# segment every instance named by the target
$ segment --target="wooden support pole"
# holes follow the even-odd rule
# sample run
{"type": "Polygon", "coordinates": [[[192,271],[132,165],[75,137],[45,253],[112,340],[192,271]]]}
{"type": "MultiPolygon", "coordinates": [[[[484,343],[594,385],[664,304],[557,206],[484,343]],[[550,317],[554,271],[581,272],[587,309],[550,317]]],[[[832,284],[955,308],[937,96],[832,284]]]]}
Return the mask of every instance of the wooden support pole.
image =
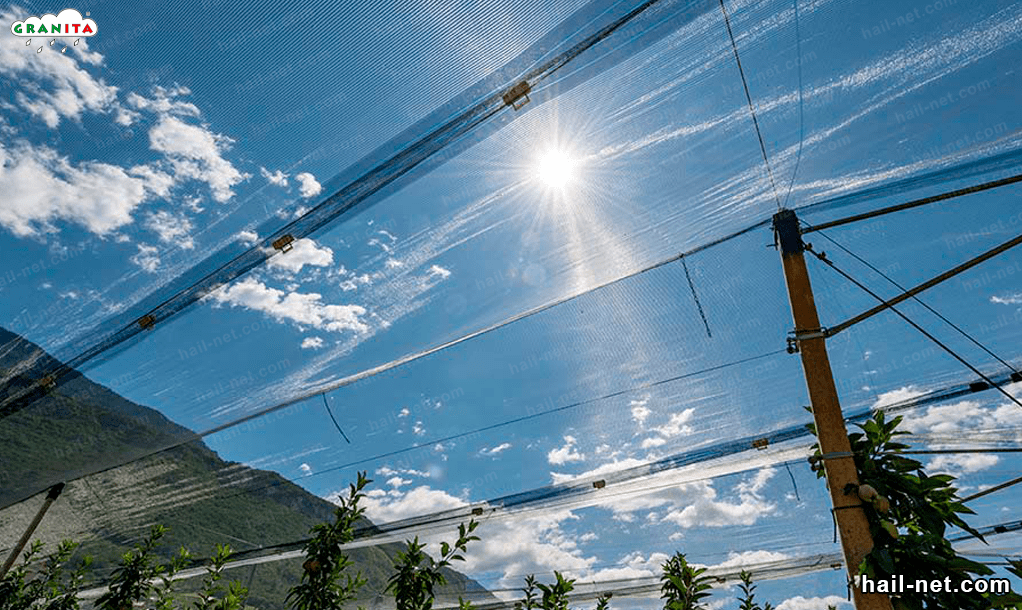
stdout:
{"type": "MultiPolygon", "coordinates": [[[[854,579],[861,561],[874,547],[866,515],[857,493],[845,494],[846,486],[858,487],[859,481],[835,384],[817,311],[803,252],[804,248],[795,212],[783,209],[774,216],[773,223],[781,255],[785,279],[794,320],[797,346],[800,353],[816,426],[819,445],[822,453],[832,457],[823,460],[835,518],[849,578],[854,579]]],[[[892,610],[890,597],[880,594],[864,594],[852,586],[855,606],[858,610],[892,610]]]]}
{"type": "Polygon", "coordinates": [[[12,550],[10,554],[0,570],[0,578],[3,578],[13,565],[51,505],[57,498],[65,487],[65,483],[61,482],[51,487],[43,504],[21,538],[12,550]]]}

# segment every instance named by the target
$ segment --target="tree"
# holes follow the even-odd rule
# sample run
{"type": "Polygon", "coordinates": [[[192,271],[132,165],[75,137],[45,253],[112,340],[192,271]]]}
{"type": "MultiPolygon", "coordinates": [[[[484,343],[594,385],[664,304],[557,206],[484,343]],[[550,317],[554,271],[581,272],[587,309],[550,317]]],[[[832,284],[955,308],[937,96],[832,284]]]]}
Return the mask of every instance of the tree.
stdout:
{"type": "Polygon", "coordinates": [[[333,523],[316,524],[311,530],[312,538],[302,547],[306,557],[301,582],[289,591],[285,601],[295,610],[338,610],[348,601],[354,598],[366,581],[360,572],[353,576],[345,572],[353,563],[340,547],[354,539],[354,524],[363,516],[365,508],[359,506],[365,487],[372,482],[365,472],[358,472],[356,484],[349,484],[348,498],[340,498],[333,523]],[[346,579],[341,582],[342,575],[346,579]]]}
{"type": "Polygon", "coordinates": [[[198,599],[194,604],[195,610],[242,610],[249,591],[237,581],[230,582],[226,587],[220,583],[223,570],[232,552],[230,546],[217,544],[215,553],[210,565],[206,567],[207,572],[198,595],[198,599]]]}
{"type": "Polygon", "coordinates": [[[740,605],[738,610],[773,610],[773,606],[767,602],[763,607],[754,602],[754,592],[756,587],[753,583],[752,576],[749,572],[742,570],[739,576],[742,584],[739,586],[742,592],[742,597],[739,598],[740,605]]]}
{"type": "Polygon", "coordinates": [[[424,552],[425,544],[419,543],[418,538],[406,542],[407,547],[395,557],[396,572],[388,582],[387,592],[394,592],[397,610],[431,610],[435,597],[434,587],[438,584],[447,584],[441,569],[449,566],[452,561],[464,561],[463,555],[469,542],[480,539],[472,534],[479,524],[472,519],[467,526],[463,524],[459,524],[459,537],[453,546],[445,542],[441,542],[441,558],[438,562],[424,552]]]}
{"type": "Polygon", "coordinates": [[[114,572],[107,592],[97,599],[96,607],[101,610],[130,610],[136,602],[141,602],[148,599],[155,589],[155,581],[164,571],[164,566],[156,562],[155,550],[168,530],[165,526],[158,524],[152,526],[148,535],[132,549],[124,554],[119,565],[114,572]]]}
{"type": "MultiPolygon", "coordinates": [[[[844,492],[856,495],[863,501],[875,546],[858,567],[858,572],[876,580],[888,579],[895,574],[903,575],[906,582],[951,578],[956,585],[966,579],[994,574],[989,567],[959,555],[945,537],[948,526],[958,527],[983,541],[983,537],[959,516],[974,513],[962,503],[952,483],[956,479],[948,474],[927,475],[921,463],[904,455],[908,445],[896,441],[897,437],[909,433],[897,429],[903,418],[887,419],[882,411],[877,411],[870,420],[858,425],[861,431],[848,434],[860,480],[860,486],[851,485],[844,492]]],[[[892,599],[895,609],[903,610],[983,610],[1022,602],[1022,598],[1014,594],[997,598],[991,596],[961,593],[953,586],[954,592],[919,592],[892,599]]],[[[813,464],[819,478],[824,476],[818,443],[814,448],[813,464]]]]}
{"type": "Polygon", "coordinates": [[[78,562],[78,566],[65,576],[67,565],[79,544],[72,541],[66,540],[61,542],[56,550],[43,558],[41,570],[30,577],[29,568],[35,558],[41,553],[44,546],[42,542],[37,541],[24,553],[22,561],[8,572],[0,582],[0,607],[4,610],[27,610],[31,608],[45,610],[77,610],[79,606],[77,596],[87,570],[91,564],[91,558],[87,556],[78,562]]]}
{"type": "Polygon", "coordinates": [[[665,610],[701,610],[706,607],[699,602],[710,596],[710,577],[704,574],[707,568],[697,568],[689,564],[684,554],[679,552],[662,564],[661,589],[662,593],[661,597],[665,600],[665,610]]]}

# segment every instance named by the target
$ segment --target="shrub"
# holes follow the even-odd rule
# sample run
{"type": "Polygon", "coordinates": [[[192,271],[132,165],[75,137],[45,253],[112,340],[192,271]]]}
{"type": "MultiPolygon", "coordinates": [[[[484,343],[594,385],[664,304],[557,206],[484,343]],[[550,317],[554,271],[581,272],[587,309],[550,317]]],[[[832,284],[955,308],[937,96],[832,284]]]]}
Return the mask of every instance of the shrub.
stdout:
{"type": "Polygon", "coordinates": [[[339,499],[340,504],[335,510],[335,520],[331,523],[325,523],[314,526],[311,531],[313,535],[303,548],[306,557],[301,582],[289,591],[285,601],[295,610],[338,610],[348,601],[354,598],[366,581],[360,572],[353,576],[344,572],[354,563],[340,548],[354,539],[354,524],[364,515],[364,508],[358,506],[364,495],[363,490],[371,482],[365,471],[357,474],[357,483],[349,485],[348,497],[339,499]],[[346,580],[341,583],[342,575],[346,580]]]}

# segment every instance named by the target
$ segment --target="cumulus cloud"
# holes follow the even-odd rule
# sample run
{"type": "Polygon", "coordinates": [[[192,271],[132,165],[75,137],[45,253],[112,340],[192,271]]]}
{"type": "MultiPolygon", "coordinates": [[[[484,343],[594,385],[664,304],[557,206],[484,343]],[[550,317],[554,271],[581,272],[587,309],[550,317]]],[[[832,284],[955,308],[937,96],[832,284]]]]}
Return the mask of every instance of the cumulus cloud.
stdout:
{"type": "Polygon", "coordinates": [[[222,135],[211,132],[206,127],[187,123],[173,115],[163,115],[151,129],[149,135],[151,149],[164,154],[171,163],[178,178],[194,179],[207,183],[212,191],[214,199],[221,203],[229,200],[234,194],[232,187],[249,177],[235,168],[230,162],[223,158],[222,154],[231,144],[233,140],[222,135]]]}
{"type": "Polygon", "coordinates": [[[774,511],[776,506],[763,497],[762,492],[768,482],[775,474],[774,469],[761,469],[752,479],[735,486],[739,497],[734,500],[719,499],[716,490],[709,481],[702,481],[680,485],[680,491],[693,493],[696,497],[694,501],[683,508],[674,507],[663,518],[683,528],[698,527],[723,527],[739,525],[746,526],[754,524],[759,518],[774,511]]]}
{"type": "Polygon", "coordinates": [[[996,304],[1013,305],[1017,305],[1022,304],[1022,293],[1015,293],[1004,296],[992,296],[990,299],[991,302],[996,304]]]}
{"type": "Polygon", "coordinates": [[[446,279],[451,276],[451,271],[438,265],[434,264],[427,270],[427,276],[431,278],[446,279]]]}
{"type": "Polygon", "coordinates": [[[303,349],[318,349],[324,347],[324,342],[322,338],[318,337],[305,337],[300,346],[303,349]]]}
{"type": "MultiPolygon", "coordinates": [[[[88,51],[87,39],[82,39],[70,54],[55,52],[26,52],[24,41],[10,35],[0,36],[0,74],[19,83],[20,90],[13,96],[18,105],[52,129],[58,127],[62,119],[79,120],[85,112],[107,113],[117,108],[117,88],[106,84],[103,80],[95,78],[79,67],[79,61],[95,64],[102,63],[102,55],[88,51]]],[[[8,25],[22,17],[10,9],[0,12],[0,21],[8,25]]]]}
{"type": "Polygon", "coordinates": [[[358,333],[368,332],[369,326],[360,318],[367,312],[363,307],[356,305],[341,305],[323,304],[321,294],[311,293],[287,292],[269,287],[255,278],[246,278],[241,281],[221,288],[209,295],[216,303],[241,307],[266,314],[280,322],[288,322],[321,330],[336,332],[352,331],[358,333]]]}
{"type": "Polygon", "coordinates": [[[73,222],[98,235],[105,235],[131,222],[134,210],[160,188],[153,177],[134,176],[120,167],[98,162],[90,162],[74,165],[47,147],[33,147],[22,143],[9,150],[0,143],[0,190],[4,195],[0,211],[0,224],[19,237],[31,236],[56,230],[53,223],[59,220],[73,222]]]}
{"type": "Polygon", "coordinates": [[[423,436],[426,432],[422,421],[420,420],[414,423],[413,428],[413,433],[418,436],[423,436]]]}
{"type": "Polygon", "coordinates": [[[280,170],[273,172],[271,172],[264,167],[260,167],[260,174],[270,183],[277,186],[286,187],[288,184],[288,176],[280,170]]]}
{"type": "Polygon", "coordinates": [[[461,507],[467,505],[465,501],[450,495],[443,491],[431,489],[427,484],[404,492],[399,489],[393,489],[389,491],[378,489],[369,490],[362,504],[366,509],[367,516],[374,522],[378,524],[401,520],[415,516],[461,507]]]}
{"type": "Polygon", "coordinates": [[[762,550],[755,550],[753,551],[736,552],[730,551],[726,560],[713,566],[715,568],[741,568],[755,565],[783,561],[792,557],[787,554],[779,552],[762,550]]]}
{"type": "Polygon", "coordinates": [[[410,415],[410,411],[406,406],[399,411],[398,416],[400,418],[408,417],[410,415]]]}
{"type": "Polygon", "coordinates": [[[238,233],[238,239],[242,244],[247,246],[251,246],[259,242],[259,238],[258,234],[253,231],[244,230],[238,233]]]}
{"type": "Polygon", "coordinates": [[[128,260],[147,272],[154,273],[159,267],[161,260],[158,254],[158,250],[155,246],[151,246],[144,244],[137,244],[138,252],[128,260]]]}
{"type": "Polygon", "coordinates": [[[149,215],[144,225],[156,234],[161,242],[169,244],[174,244],[186,250],[194,248],[194,242],[189,234],[193,227],[189,219],[180,215],[176,215],[164,210],[162,210],[149,215]]]}
{"type": "Polygon", "coordinates": [[[268,259],[267,264],[272,269],[279,269],[292,273],[297,273],[306,265],[321,267],[333,264],[333,252],[329,247],[319,246],[312,239],[302,238],[295,241],[291,250],[285,253],[278,254],[268,259]]]}
{"type": "Polygon", "coordinates": [[[585,459],[585,455],[575,450],[576,441],[575,437],[568,435],[563,436],[564,445],[558,448],[551,450],[547,455],[548,462],[552,465],[562,465],[571,462],[581,461],[585,459]]]}
{"type": "Polygon", "coordinates": [[[776,610],[828,610],[828,608],[833,607],[840,609],[853,607],[851,603],[841,596],[832,595],[825,597],[817,597],[807,598],[802,596],[798,596],[787,599],[776,606],[776,610]]]}
{"type": "Polygon", "coordinates": [[[303,474],[309,474],[313,471],[310,465],[306,463],[302,463],[299,467],[303,474]]]}
{"type": "Polygon", "coordinates": [[[302,197],[309,198],[319,194],[322,190],[322,186],[316,179],[313,174],[306,172],[302,172],[295,176],[300,185],[300,193],[302,197]]]}
{"type": "Polygon", "coordinates": [[[192,92],[186,87],[176,85],[166,88],[158,85],[153,87],[151,99],[144,97],[134,92],[130,92],[126,97],[127,103],[136,109],[143,110],[159,114],[169,114],[181,116],[199,117],[201,113],[198,107],[191,103],[175,99],[180,96],[188,95],[192,92]]]}
{"type": "Polygon", "coordinates": [[[512,444],[508,442],[505,442],[491,448],[482,448],[479,453],[483,455],[487,455],[491,456],[496,455],[512,447],[512,444]]]}
{"type": "Polygon", "coordinates": [[[634,421],[642,426],[652,411],[646,406],[651,396],[647,395],[639,399],[634,399],[630,401],[631,414],[634,421]]]}

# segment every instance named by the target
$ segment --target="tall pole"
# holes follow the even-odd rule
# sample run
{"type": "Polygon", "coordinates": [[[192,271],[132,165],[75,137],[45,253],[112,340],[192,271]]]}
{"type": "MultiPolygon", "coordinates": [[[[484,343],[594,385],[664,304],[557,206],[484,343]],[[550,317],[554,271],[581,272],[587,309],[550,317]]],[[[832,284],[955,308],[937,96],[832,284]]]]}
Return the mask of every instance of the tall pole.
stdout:
{"type": "MultiPolygon", "coordinates": [[[[814,418],[828,486],[849,578],[854,579],[861,561],[874,547],[864,509],[856,493],[846,494],[846,488],[858,488],[859,482],[830,364],[808,273],[803,254],[804,247],[795,212],[783,209],[774,216],[773,225],[781,253],[782,264],[795,326],[795,337],[800,354],[814,418]]],[[[881,594],[863,594],[854,585],[852,589],[856,610],[892,610],[889,596],[881,594]]]]}
{"type": "Polygon", "coordinates": [[[12,550],[2,567],[0,567],[0,579],[5,576],[31,537],[52,503],[56,500],[66,485],[62,482],[51,487],[44,502],[31,522],[21,538],[12,550]]]}

